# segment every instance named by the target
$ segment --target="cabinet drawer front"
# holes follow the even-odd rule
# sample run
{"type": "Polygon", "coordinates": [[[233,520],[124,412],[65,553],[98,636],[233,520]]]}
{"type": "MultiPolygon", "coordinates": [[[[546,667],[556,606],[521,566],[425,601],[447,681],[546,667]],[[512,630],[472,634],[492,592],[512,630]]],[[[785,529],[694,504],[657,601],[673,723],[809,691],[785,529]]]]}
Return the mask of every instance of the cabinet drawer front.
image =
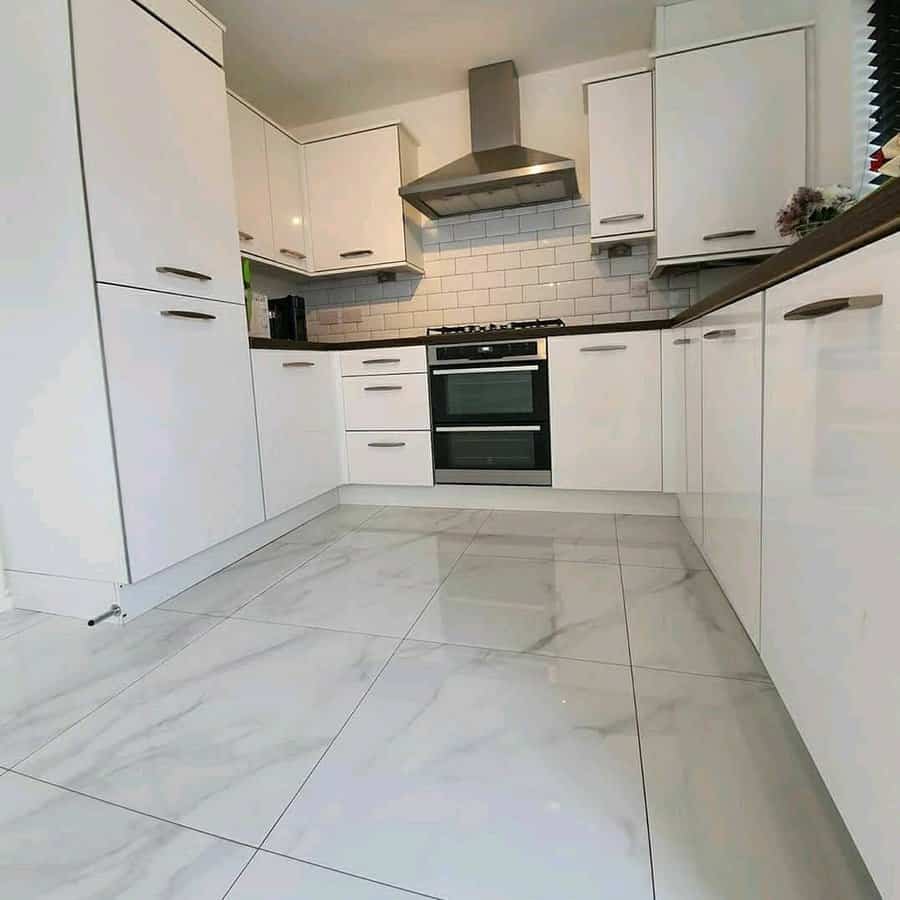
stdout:
{"type": "Polygon", "coordinates": [[[764,420],[762,656],[883,896],[896,896],[900,883],[897,849],[900,844],[900,680],[896,675],[897,635],[900,627],[898,535],[900,531],[900,293],[896,275],[900,235],[890,236],[766,291],[766,324],[764,420]],[[881,306],[832,304],[831,313],[808,319],[784,318],[791,313],[823,310],[810,304],[881,296],[881,306]]]}
{"type": "Polygon", "coordinates": [[[224,75],[222,69],[135,3],[75,0],[72,5],[75,57],[85,179],[97,281],[242,303],[243,297],[224,75]]]}
{"type": "Polygon", "coordinates": [[[430,429],[427,377],[423,374],[345,378],[342,380],[346,426],[347,430],[404,429],[430,429]]]}
{"type": "Polygon", "coordinates": [[[427,372],[427,367],[425,346],[402,347],[375,348],[368,350],[348,350],[340,352],[341,371],[344,376],[413,373],[427,372]]]}
{"type": "Polygon", "coordinates": [[[554,486],[566,489],[660,491],[662,486],[660,332],[629,332],[550,338],[548,343],[551,405],[551,449],[554,486]]]}
{"type": "Polygon", "coordinates": [[[245,317],[242,306],[111,286],[99,286],[100,309],[128,555],[133,581],[146,577],[262,522],[262,501],[245,317]]]}
{"type": "Polygon", "coordinates": [[[398,432],[348,432],[346,436],[348,452],[350,482],[356,484],[433,485],[433,471],[430,432],[398,432]]]}

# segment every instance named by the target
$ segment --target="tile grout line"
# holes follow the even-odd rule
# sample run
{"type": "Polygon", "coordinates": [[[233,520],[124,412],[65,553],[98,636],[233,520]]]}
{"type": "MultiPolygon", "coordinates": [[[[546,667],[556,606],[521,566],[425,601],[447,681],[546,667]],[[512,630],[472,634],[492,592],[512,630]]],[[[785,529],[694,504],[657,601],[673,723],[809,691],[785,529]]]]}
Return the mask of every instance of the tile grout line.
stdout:
{"type": "MultiPolygon", "coordinates": [[[[655,873],[653,860],[652,841],[649,816],[649,808],[640,728],[634,668],[628,619],[626,595],[624,581],[623,568],[620,562],[619,568],[620,584],[622,595],[622,605],[625,622],[627,648],[628,652],[636,735],[642,787],[643,800],[645,811],[645,821],[648,844],[648,855],[650,868],[651,886],[652,897],[656,900],[656,894],[655,873]]],[[[618,529],[618,522],[616,518],[615,523],[617,550],[619,546],[618,529]]]]}
{"type": "MultiPolygon", "coordinates": [[[[473,533],[466,547],[461,553],[432,593],[402,638],[398,639],[395,647],[351,711],[340,728],[331,739],[312,768],[302,780],[296,791],[266,833],[250,858],[222,897],[225,900],[259,852],[271,852],[263,850],[264,845],[336,742],[347,727],[355,714],[373,689],[380,678],[445,582],[451,575],[490,515],[490,510],[489,514],[473,533]]],[[[364,521],[370,520],[376,513],[364,521]]]]}

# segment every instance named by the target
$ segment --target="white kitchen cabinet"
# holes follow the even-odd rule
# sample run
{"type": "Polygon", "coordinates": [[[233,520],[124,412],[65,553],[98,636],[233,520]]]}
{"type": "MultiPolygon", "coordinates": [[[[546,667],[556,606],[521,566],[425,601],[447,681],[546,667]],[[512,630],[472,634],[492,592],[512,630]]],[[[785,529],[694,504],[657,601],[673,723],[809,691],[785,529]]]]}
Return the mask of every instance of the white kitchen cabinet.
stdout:
{"type": "Polygon", "coordinates": [[[269,195],[271,202],[271,216],[274,236],[273,261],[304,270],[312,269],[308,251],[305,174],[302,145],[267,121],[265,127],[266,152],[269,181],[269,195]]]}
{"type": "Polygon", "coordinates": [[[590,84],[587,89],[589,117],[591,205],[591,237],[595,242],[651,237],[654,232],[653,111],[653,75],[649,72],[639,72],[590,84]]]}
{"type": "Polygon", "coordinates": [[[433,486],[433,469],[430,431],[400,431],[394,432],[378,431],[364,432],[355,431],[346,433],[350,482],[354,484],[403,485],[433,486]]]}
{"type": "Polygon", "coordinates": [[[266,124],[264,119],[233,95],[229,94],[227,99],[238,222],[238,234],[242,251],[271,260],[274,254],[274,240],[266,148],[266,124]]]}
{"type": "Polygon", "coordinates": [[[760,631],[760,542],[763,295],[756,294],[702,318],[702,415],[704,552],[711,567],[750,637],[758,648],[760,631]]]}
{"type": "Polygon", "coordinates": [[[346,430],[426,430],[430,428],[430,419],[427,374],[411,374],[407,375],[394,375],[347,377],[342,380],[346,430]]]}
{"type": "Polygon", "coordinates": [[[663,413],[662,430],[663,452],[663,491],[671,493],[684,493],[687,485],[686,433],[685,354],[687,337],[683,328],[661,333],[662,349],[662,405],[663,413]]]}
{"type": "Polygon", "coordinates": [[[427,373],[426,348],[422,345],[415,346],[400,346],[359,350],[346,350],[340,352],[341,375],[348,376],[388,374],[427,373]]]}
{"type": "Polygon", "coordinates": [[[341,450],[338,443],[344,438],[339,413],[338,371],[334,354],[317,351],[289,351],[256,349],[251,351],[266,517],[272,518],[339,485],[341,481],[341,450]]]}
{"type": "Polygon", "coordinates": [[[762,656],[884,898],[900,898],[900,683],[896,665],[900,615],[897,593],[900,582],[900,391],[900,286],[896,277],[900,237],[897,233],[768,290],[766,300],[762,606],[762,656]],[[811,318],[785,319],[786,314],[805,307],[811,318]]]}
{"type": "Polygon", "coordinates": [[[550,386],[552,479],[554,488],[625,491],[661,491],[662,485],[660,331],[636,331],[629,332],[553,337],[548,339],[550,386]]]}
{"type": "Polygon", "coordinates": [[[224,78],[220,67],[135,3],[100,0],[74,0],[72,7],[75,63],[85,179],[97,281],[243,303],[224,78]]]}
{"type": "Polygon", "coordinates": [[[685,427],[685,455],[686,467],[684,491],[679,494],[679,509],[681,518],[695,543],[702,548],[704,544],[703,499],[702,390],[702,325],[695,321],[684,328],[684,343],[685,427]]]}
{"type": "Polygon", "coordinates": [[[128,557],[132,581],[142,579],[263,521],[263,510],[245,314],[242,306],[102,284],[99,288],[100,313],[128,557]]]}
{"type": "Polygon", "coordinates": [[[656,127],[657,254],[659,263],[769,253],[789,242],[775,231],[776,212],[798,186],[806,183],[806,71],[805,32],[800,29],[662,56],[655,61],[656,127]]]}
{"type": "Polygon", "coordinates": [[[416,176],[416,148],[406,131],[400,125],[389,125],[304,144],[313,250],[317,271],[324,272],[373,268],[413,268],[421,271],[423,263],[419,214],[401,200],[398,191],[401,185],[416,176]]]}

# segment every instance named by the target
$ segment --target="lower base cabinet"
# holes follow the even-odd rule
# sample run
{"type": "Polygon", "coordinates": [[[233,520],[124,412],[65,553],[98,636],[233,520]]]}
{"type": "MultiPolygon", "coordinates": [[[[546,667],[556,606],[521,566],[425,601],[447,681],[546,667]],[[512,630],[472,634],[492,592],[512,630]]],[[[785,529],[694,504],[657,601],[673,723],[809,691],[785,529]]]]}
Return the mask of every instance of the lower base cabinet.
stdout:
{"type": "Polygon", "coordinates": [[[98,294],[124,524],[131,582],[145,578],[262,522],[263,511],[245,311],[242,305],[100,284],[98,294]]]}
{"type": "Polygon", "coordinates": [[[685,525],[695,543],[702,549],[704,542],[703,499],[702,394],[702,326],[695,323],[687,326],[683,331],[684,347],[684,376],[685,398],[684,406],[685,424],[685,477],[684,492],[679,494],[679,510],[685,525]]]}
{"type": "Polygon", "coordinates": [[[427,431],[371,431],[367,432],[346,432],[350,482],[356,484],[406,485],[433,486],[433,471],[431,441],[431,433],[427,431]]]}
{"type": "Polygon", "coordinates": [[[766,291],[766,319],[762,586],[762,656],[885,900],[900,898],[900,679],[896,665],[900,624],[900,551],[900,284],[897,279],[900,235],[890,236],[766,291]]]}

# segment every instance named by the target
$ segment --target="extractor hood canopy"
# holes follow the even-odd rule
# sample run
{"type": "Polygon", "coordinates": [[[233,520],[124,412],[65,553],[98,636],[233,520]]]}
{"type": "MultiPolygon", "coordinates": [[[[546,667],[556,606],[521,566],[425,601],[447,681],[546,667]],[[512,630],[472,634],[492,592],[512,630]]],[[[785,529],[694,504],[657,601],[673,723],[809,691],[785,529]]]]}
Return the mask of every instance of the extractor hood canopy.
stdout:
{"type": "Polygon", "coordinates": [[[469,70],[469,93],[472,152],[400,188],[400,196],[431,219],[456,215],[573,198],[579,195],[574,160],[521,146],[518,77],[514,63],[510,60],[469,70]]]}

